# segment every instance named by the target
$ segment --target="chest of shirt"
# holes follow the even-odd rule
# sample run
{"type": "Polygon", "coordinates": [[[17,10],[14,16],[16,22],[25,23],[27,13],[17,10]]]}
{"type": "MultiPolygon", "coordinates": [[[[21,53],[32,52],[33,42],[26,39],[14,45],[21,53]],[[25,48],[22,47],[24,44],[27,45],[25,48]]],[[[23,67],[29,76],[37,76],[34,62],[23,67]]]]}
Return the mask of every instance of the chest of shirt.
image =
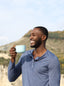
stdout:
{"type": "Polygon", "coordinates": [[[31,72],[29,71],[34,72],[38,73],[43,74],[48,72],[48,60],[45,58],[37,61],[33,60],[35,59],[26,60],[22,67],[22,71],[25,72],[31,72]]]}

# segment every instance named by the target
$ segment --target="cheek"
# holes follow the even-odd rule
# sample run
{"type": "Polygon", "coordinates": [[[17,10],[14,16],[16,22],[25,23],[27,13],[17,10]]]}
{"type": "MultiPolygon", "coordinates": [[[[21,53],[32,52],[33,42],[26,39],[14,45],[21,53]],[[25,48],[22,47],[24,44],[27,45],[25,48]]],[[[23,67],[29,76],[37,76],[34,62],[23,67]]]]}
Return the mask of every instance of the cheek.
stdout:
{"type": "Polygon", "coordinates": [[[40,45],[42,42],[41,38],[39,38],[35,43],[35,44],[40,45]]]}
{"type": "Polygon", "coordinates": [[[41,42],[42,41],[41,38],[39,38],[35,41],[37,42],[41,42]]]}

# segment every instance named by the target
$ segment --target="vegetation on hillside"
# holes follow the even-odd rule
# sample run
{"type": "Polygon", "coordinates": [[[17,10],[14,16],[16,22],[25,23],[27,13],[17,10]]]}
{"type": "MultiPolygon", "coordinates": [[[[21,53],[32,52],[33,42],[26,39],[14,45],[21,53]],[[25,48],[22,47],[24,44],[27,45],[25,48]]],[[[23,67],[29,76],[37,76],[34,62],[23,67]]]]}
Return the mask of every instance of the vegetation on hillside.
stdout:
{"type": "Polygon", "coordinates": [[[54,32],[49,32],[49,38],[54,39],[64,39],[64,31],[58,31],[54,32]]]}
{"type": "MultiPolygon", "coordinates": [[[[54,32],[49,32],[49,38],[54,39],[64,39],[64,31],[58,31],[54,32]]],[[[30,35],[31,29],[29,32],[24,35],[24,37],[30,37],[30,35]]]]}
{"type": "Polygon", "coordinates": [[[4,57],[0,57],[0,65],[4,65],[8,66],[10,59],[5,59],[4,57]]]}
{"type": "MultiPolygon", "coordinates": [[[[58,58],[60,62],[61,73],[64,73],[64,31],[58,31],[54,32],[49,32],[49,37],[47,41],[47,45],[46,43],[47,49],[48,49],[55,54],[58,58]]],[[[19,45],[17,44],[21,45],[19,44],[23,45],[26,45],[26,50],[30,50],[31,49],[30,46],[30,40],[29,39],[31,30],[23,36],[23,40],[22,37],[20,40],[9,45],[8,43],[9,48],[10,47],[14,44],[19,45]],[[22,40],[21,41],[21,39],[22,39],[22,40]]],[[[0,64],[7,64],[5,65],[9,64],[9,59],[7,60],[3,58],[0,58],[0,64]]],[[[18,54],[16,60],[16,65],[18,61],[21,55],[22,54],[18,54]]],[[[5,54],[7,51],[4,51],[5,54]]],[[[5,47],[8,45],[3,46],[5,47]]],[[[0,52],[1,54],[1,50],[0,52]]]]}

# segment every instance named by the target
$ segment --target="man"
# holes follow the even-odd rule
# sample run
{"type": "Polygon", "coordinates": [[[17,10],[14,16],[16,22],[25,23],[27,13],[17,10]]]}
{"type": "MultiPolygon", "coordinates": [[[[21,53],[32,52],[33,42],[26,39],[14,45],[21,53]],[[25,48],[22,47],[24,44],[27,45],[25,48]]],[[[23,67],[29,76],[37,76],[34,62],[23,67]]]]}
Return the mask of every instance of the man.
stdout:
{"type": "Polygon", "coordinates": [[[9,64],[8,71],[8,78],[10,82],[15,81],[21,73],[22,75],[22,82],[23,86],[60,86],[60,65],[58,59],[53,53],[46,49],[46,41],[48,37],[48,32],[46,28],[41,26],[37,26],[39,27],[35,27],[31,32],[30,37],[30,46],[34,48],[35,48],[35,49],[27,51],[21,56],[19,61],[15,66],[15,60],[17,52],[16,54],[15,49],[13,46],[10,50],[11,60],[9,64]]]}

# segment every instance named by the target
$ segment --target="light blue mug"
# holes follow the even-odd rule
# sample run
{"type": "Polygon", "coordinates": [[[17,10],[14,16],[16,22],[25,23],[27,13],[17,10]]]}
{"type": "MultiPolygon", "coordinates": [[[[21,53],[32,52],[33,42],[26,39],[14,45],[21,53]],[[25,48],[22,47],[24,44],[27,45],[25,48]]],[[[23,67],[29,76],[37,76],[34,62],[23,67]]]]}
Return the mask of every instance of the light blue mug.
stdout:
{"type": "Polygon", "coordinates": [[[15,49],[16,47],[16,52],[19,53],[24,53],[26,50],[26,46],[24,45],[16,45],[15,49]]]}

